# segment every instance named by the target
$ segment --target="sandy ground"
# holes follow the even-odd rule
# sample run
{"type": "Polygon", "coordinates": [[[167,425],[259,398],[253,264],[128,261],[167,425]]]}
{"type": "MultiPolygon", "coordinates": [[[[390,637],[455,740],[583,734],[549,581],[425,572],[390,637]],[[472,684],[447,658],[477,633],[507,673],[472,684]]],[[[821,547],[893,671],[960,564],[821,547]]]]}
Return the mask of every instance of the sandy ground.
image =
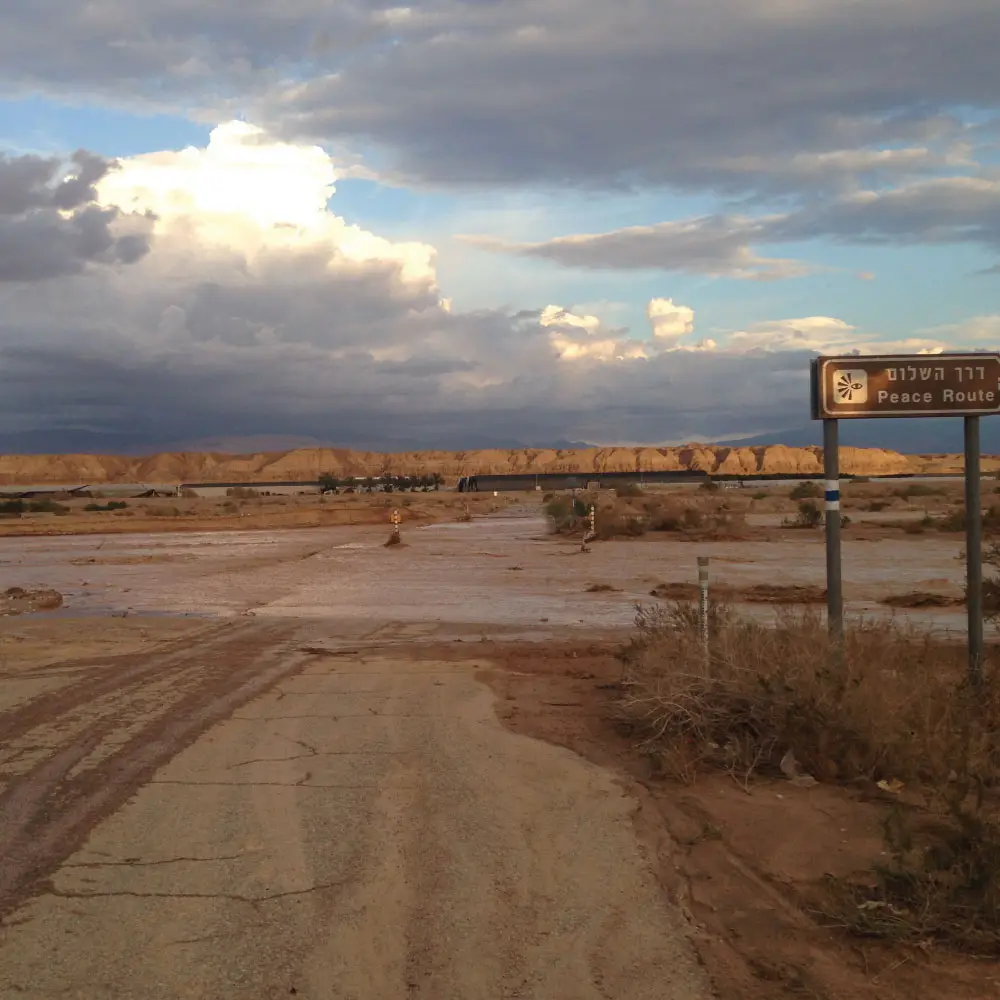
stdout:
{"type": "MultiPolygon", "coordinates": [[[[714,574],[732,584],[823,582],[823,539],[800,532],[777,542],[615,541],[579,553],[579,543],[551,537],[531,506],[471,522],[404,526],[404,546],[386,549],[386,526],[267,531],[4,539],[0,570],[9,585],[55,587],[67,596],[60,611],[0,619],[0,979],[6,995],[28,998],[269,998],[293,995],[321,1000],[701,998],[985,996],[940,988],[939,970],[910,981],[879,954],[855,990],[853,952],[810,924],[780,884],[813,878],[816,864],[869,865],[878,842],[875,812],[862,821],[835,796],[789,810],[783,789],[750,819],[734,797],[688,801],[677,791],[653,791],[605,720],[616,668],[610,652],[655,582],[696,579],[696,555],[711,554],[714,574]],[[714,825],[738,830],[715,851],[714,825]],[[587,593],[593,583],[615,585],[619,591],[587,593]],[[829,836],[844,821],[840,848],[829,836]]],[[[852,611],[866,610],[883,593],[961,580],[960,539],[937,535],[912,541],[846,542],[845,571],[852,611]]],[[[921,618],[959,627],[961,610],[921,618]]],[[[949,982],[962,984],[969,968],[955,965],[949,982]]]]}

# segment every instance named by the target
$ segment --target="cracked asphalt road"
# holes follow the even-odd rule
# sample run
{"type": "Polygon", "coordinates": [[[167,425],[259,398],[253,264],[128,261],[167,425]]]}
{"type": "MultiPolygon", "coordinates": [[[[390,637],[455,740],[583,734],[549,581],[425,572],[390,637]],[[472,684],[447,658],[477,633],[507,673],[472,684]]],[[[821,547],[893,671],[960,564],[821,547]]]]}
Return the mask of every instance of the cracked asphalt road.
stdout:
{"type": "Polygon", "coordinates": [[[493,1000],[516,997],[543,1000],[701,1000],[710,994],[678,915],[667,905],[630,822],[635,805],[611,774],[564,750],[506,732],[495,719],[490,691],[477,680],[473,645],[467,660],[408,657],[405,643],[342,635],[339,650],[316,621],[280,620],[212,624],[146,652],[48,665],[34,696],[0,706],[0,995],[26,1000],[128,998],[147,1000],[303,997],[312,1000],[493,1000]]]}

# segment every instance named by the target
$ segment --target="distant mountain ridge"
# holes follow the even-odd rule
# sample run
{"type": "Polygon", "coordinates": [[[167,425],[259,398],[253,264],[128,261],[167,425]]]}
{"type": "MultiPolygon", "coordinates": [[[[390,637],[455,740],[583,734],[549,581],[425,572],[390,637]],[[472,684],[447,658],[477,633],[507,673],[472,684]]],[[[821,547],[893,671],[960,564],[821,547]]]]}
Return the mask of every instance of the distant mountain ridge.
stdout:
{"type": "MultiPolygon", "coordinates": [[[[163,452],[143,457],[84,454],[68,455],[0,455],[0,484],[98,485],[104,483],[142,483],[315,481],[323,472],[343,476],[370,476],[387,472],[410,475],[439,472],[449,480],[475,473],[658,471],[703,470],[717,475],[822,474],[822,450],[817,447],[794,448],[778,444],[749,447],[694,444],[674,447],[615,447],[572,449],[493,449],[383,453],[324,447],[236,454],[208,451],[163,452]]],[[[847,446],[841,449],[841,468],[847,474],[872,475],[960,471],[961,459],[954,455],[906,456],[888,449],[860,449],[847,446]]],[[[1000,460],[986,459],[984,469],[1000,468],[1000,460]]]]}

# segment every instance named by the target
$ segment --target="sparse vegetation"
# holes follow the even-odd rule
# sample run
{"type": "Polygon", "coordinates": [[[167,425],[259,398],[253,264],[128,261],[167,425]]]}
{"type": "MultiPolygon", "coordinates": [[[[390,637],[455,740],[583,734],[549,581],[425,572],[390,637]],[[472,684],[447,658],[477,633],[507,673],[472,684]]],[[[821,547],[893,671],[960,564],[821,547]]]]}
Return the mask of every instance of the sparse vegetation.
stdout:
{"type": "Polygon", "coordinates": [[[123,501],[110,501],[105,505],[93,503],[85,505],[83,509],[89,512],[105,512],[126,509],[129,505],[123,501]]]}
{"type": "Polygon", "coordinates": [[[941,495],[946,495],[946,490],[942,487],[929,485],[922,483],[911,483],[902,488],[895,490],[893,494],[905,500],[909,500],[918,497],[925,497],[941,495]]]}
{"type": "MultiPolygon", "coordinates": [[[[964,507],[953,510],[944,516],[933,521],[939,530],[946,532],[961,532],[966,530],[966,516],[964,507]]],[[[982,518],[983,532],[988,535],[993,534],[1000,534],[1000,505],[993,505],[982,512],[982,518]]]]}
{"type": "Polygon", "coordinates": [[[799,502],[797,515],[793,520],[785,519],[782,523],[786,527],[810,529],[818,527],[823,519],[823,514],[816,502],[810,499],[806,499],[799,502]]]}
{"type": "Polygon", "coordinates": [[[807,499],[814,499],[823,497],[823,491],[817,483],[812,481],[804,481],[797,484],[790,492],[789,496],[791,500],[796,501],[807,499]]]}
{"type": "Polygon", "coordinates": [[[942,942],[1000,955],[1000,809],[995,792],[1000,780],[1000,675],[991,659],[982,686],[967,681],[964,648],[891,623],[861,623],[848,629],[842,665],[835,665],[824,622],[815,614],[782,615],[773,629],[717,611],[706,657],[693,604],[639,610],[637,638],[623,651],[622,720],[665,772],[689,783],[704,769],[727,770],[743,787],[757,776],[783,776],[793,781],[866,782],[889,803],[885,824],[886,861],[859,879],[831,880],[814,905],[825,918],[862,934],[942,942]]]}
{"type": "Polygon", "coordinates": [[[641,499],[646,495],[640,484],[626,484],[615,488],[615,492],[618,498],[625,499],[641,499]]]}
{"type": "Polygon", "coordinates": [[[444,476],[437,472],[418,476],[395,475],[388,471],[384,471],[379,477],[367,477],[363,479],[352,477],[341,478],[327,471],[319,475],[318,482],[321,494],[358,491],[394,493],[405,492],[428,492],[439,489],[444,483],[444,476]]]}
{"type": "MultiPolygon", "coordinates": [[[[154,517],[176,517],[181,516],[181,510],[175,506],[157,505],[142,506],[143,511],[147,516],[154,517]]],[[[234,510],[236,505],[232,504],[234,510]]],[[[229,505],[223,505],[228,507],[229,505]]]]}
{"type": "Polygon", "coordinates": [[[0,516],[17,517],[23,514],[40,513],[49,513],[59,515],[69,514],[69,508],[64,505],[50,499],[29,500],[17,498],[0,501],[0,516]]]}

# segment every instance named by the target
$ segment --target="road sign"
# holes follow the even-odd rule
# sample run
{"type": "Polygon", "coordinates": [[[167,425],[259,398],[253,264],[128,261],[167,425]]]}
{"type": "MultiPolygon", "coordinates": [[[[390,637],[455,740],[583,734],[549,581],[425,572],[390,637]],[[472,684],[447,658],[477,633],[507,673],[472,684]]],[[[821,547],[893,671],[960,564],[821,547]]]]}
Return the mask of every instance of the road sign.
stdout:
{"type": "Polygon", "coordinates": [[[812,363],[812,402],[814,419],[902,417],[978,416],[1000,413],[1000,354],[992,353],[961,354],[821,357],[812,363]]]}
{"type": "Polygon", "coordinates": [[[828,625],[838,663],[843,663],[843,601],[841,585],[841,525],[839,479],[839,419],[857,418],[920,417],[964,417],[965,448],[966,596],[968,627],[969,675],[974,684],[983,682],[983,652],[981,514],[980,416],[1000,414],[1000,353],[954,354],[925,355],[819,357],[811,362],[812,418],[824,420],[824,469],[826,481],[826,548],[828,625]]]}

